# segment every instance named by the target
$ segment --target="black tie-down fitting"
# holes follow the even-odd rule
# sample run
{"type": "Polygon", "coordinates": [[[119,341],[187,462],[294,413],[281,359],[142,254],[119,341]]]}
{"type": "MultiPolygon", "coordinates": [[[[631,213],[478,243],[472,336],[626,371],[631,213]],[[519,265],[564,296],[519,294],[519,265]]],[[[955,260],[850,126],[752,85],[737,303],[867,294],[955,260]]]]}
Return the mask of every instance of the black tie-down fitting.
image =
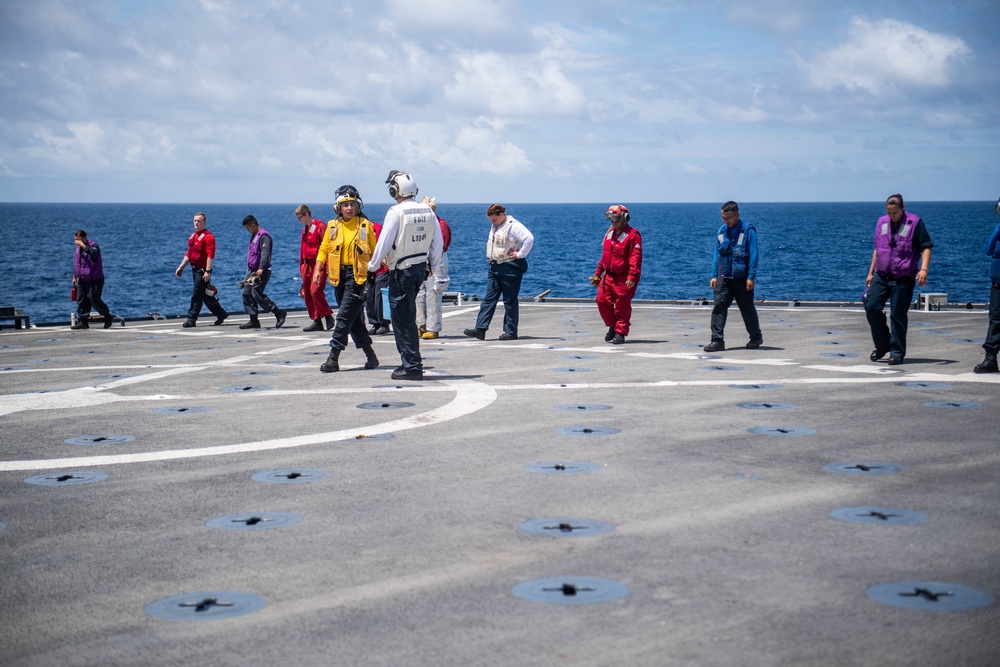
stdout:
{"type": "Polygon", "coordinates": [[[594,588],[578,587],[574,584],[570,583],[564,583],[561,587],[555,588],[543,588],[542,590],[546,592],[560,592],[565,596],[575,596],[579,592],[591,592],[595,590],[594,588]]]}
{"type": "Polygon", "coordinates": [[[940,598],[953,596],[954,594],[950,592],[943,592],[937,593],[925,588],[917,588],[912,592],[898,594],[902,597],[919,597],[932,602],[939,602],[940,598]]]}
{"type": "Polygon", "coordinates": [[[562,532],[571,532],[574,530],[582,529],[586,529],[586,526],[575,526],[570,523],[566,522],[562,522],[557,525],[544,527],[545,530],[558,530],[562,532]]]}
{"type": "Polygon", "coordinates": [[[180,603],[179,606],[185,608],[192,608],[196,612],[204,612],[216,607],[231,607],[235,604],[231,602],[221,602],[214,598],[206,598],[199,602],[180,603]]]}
{"type": "Polygon", "coordinates": [[[243,523],[249,526],[254,526],[262,522],[273,521],[274,519],[256,516],[251,516],[251,517],[240,519],[234,519],[233,522],[236,523],[243,523]]]}

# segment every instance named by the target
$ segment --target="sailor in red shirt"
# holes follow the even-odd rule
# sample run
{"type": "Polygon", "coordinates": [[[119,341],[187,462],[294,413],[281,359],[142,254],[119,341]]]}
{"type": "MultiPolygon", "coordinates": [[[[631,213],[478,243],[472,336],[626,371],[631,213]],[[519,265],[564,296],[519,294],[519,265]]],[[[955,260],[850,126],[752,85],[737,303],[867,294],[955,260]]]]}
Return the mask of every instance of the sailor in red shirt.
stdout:
{"type": "Polygon", "coordinates": [[[320,268],[324,275],[318,285],[313,279],[313,275],[318,251],[326,232],[326,223],[312,217],[310,208],[304,204],[295,208],[295,215],[303,225],[300,247],[300,274],[303,286],[299,294],[304,298],[308,314],[313,323],[303,328],[303,331],[323,331],[325,322],[326,330],[332,330],[335,324],[331,308],[325,295],[326,277],[326,264],[320,268]]]}
{"type": "Polygon", "coordinates": [[[604,238],[602,256],[590,281],[598,290],[596,302],[604,323],[609,327],[604,341],[622,345],[630,331],[631,303],[641,276],[642,253],[641,234],[629,225],[630,215],[626,207],[619,204],[610,206],[605,216],[612,224],[604,238]]]}
{"type": "Polygon", "coordinates": [[[187,318],[182,326],[186,328],[195,327],[203,304],[217,317],[213,325],[221,325],[228,315],[217,299],[215,290],[210,283],[212,275],[216,246],[214,235],[206,229],[206,215],[198,211],[193,218],[194,231],[187,241],[188,249],[175,273],[178,278],[189,263],[192,267],[193,287],[192,296],[187,318]]]}

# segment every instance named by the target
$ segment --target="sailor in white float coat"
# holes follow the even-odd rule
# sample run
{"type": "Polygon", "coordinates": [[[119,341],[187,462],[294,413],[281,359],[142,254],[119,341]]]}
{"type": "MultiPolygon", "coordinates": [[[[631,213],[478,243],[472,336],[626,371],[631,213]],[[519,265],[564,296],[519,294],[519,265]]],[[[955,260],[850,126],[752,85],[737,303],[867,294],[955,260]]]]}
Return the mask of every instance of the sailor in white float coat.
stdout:
{"type": "Polygon", "coordinates": [[[373,274],[383,262],[389,269],[389,299],[394,338],[402,363],[392,374],[392,379],[422,380],[422,361],[419,349],[419,334],[416,322],[416,294],[423,282],[439,268],[443,249],[443,240],[437,217],[428,205],[414,200],[419,189],[410,174],[394,170],[388,175],[389,193],[398,203],[387,211],[381,233],[368,266],[369,273],[373,274]]]}

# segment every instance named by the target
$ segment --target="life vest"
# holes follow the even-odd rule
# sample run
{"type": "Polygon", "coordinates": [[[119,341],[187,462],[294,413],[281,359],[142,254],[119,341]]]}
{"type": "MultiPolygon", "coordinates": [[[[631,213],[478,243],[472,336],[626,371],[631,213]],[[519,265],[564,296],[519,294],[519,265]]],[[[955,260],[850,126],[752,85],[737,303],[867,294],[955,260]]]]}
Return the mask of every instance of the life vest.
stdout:
{"type": "MultiPolygon", "coordinates": [[[[267,230],[261,227],[256,235],[252,238],[248,248],[247,257],[247,263],[248,269],[253,270],[263,269],[266,270],[271,268],[270,259],[269,260],[267,266],[260,266],[261,252],[261,242],[263,237],[266,236],[271,240],[271,236],[267,230]]],[[[272,240],[272,249],[273,247],[273,238],[272,240]]]]}
{"type": "Polygon", "coordinates": [[[894,233],[889,215],[881,216],[877,222],[875,232],[875,253],[876,257],[875,270],[881,274],[887,274],[893,277],[915,277],[919,271],[918,254],[914,245],[915,230],[921,218],[904,210],[904,216],[901,220],[898,228],[894,233]]]}
{"type": "Polygon", "coordinates": [[[616,231],[613,227],[609,229],[604,238],[601,261],[599,265],[600,269],[614,277],[631,279],[638,283],[641,272],[641,236],[638,231],[627,224],[621,231],[616,231]]]}
{"type": "Polygon", "coordinates": [[[510,250],[519,248],[519,243],[509,235],[514,223],[520,222],[511,216],[507,215],[504,222],[499,225],[494,225],[492,229],[486,244],[486,255],[488,260],[492,263],[504,263],[517,259],[508,256],[510,250]]]}
{"type": "Polygon", "coordinates": [[[741,218],[739,231],[735,240],[728,232],[730,228],[724,224],[719,229],[717,238],[718,244],[717,252],[719,259],[718,267],[719,277],[732,278],[747,278],[749,274],[749,231],[755,230],[754,225],[744,222],[741,218]]]}
{"type": "MultiPolygon", "coordinates": [[[[357,231],[353,240],[353,252],[354,260],[352,268],[355,282],[359,284],[365,284],[367,273],[367,265],[370,260],[376,244],[376,234],[371,221],[365,215],[357,215],[357,231]]],[[[340,217],[328,222],[323,240],[318,251],[320,256],[325,254],[328,270],[328,279],[331,284],[338,285],[340,281],[342,248],[345,240],[343,221],[340,217]]]]}
{"type": "Polygon", "coordinates": [[[395,211],[398,219],[398,227],[395,242],[386,257],[386,262],[390,269],[395,270],[404,269],[414,265],[426,262],[433,237],[434,225],[438,224],[437,217],[428,205],[409,200],[405,200],[389,209],[395,211]]]}
{"type": "Polygon", "coordinates": [[[317,219],[313,219],[309,226],[303,226],[300,247],[300,263],[311,264],[315,263],[318,251],[325,235],[327,224],[317,219]]]}
{"type": "Polygon", "coordinates": [[[75,248],[74,267],[74,276],[81,282],[97,280],[104,277],[102,256],[99,247],[95,242],[88,240],[87,242],[88,250],[93,249],[97,250],[94,257],[93,257],[78,246],[75,248]]]}
{"type": "Polygon", "coordinates": [[[206,229],[199,232],[195,232],[188,238],[188,249],[187,254],[189,261],[193,267],[202,269],[206,268],[208,258],[214,257],[215,247],[215,242],[213,234],[206,229]]]}

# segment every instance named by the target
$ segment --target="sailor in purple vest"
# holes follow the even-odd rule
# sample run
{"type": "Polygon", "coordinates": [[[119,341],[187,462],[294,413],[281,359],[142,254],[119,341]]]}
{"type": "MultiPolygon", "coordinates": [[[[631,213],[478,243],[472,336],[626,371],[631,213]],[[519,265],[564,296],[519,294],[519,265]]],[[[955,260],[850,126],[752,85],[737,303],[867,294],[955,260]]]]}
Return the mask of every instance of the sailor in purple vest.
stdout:
{"type": "Polygon", "coordinates": [[[276,329],[284,324],[287,314],[268,298],[264,291],[271,275],[272,239],[268,231],[262,228],[252,214],[243,219],[243,225],[251,235],[247,256],[247,272],[243,282],[243,303],[245,311],[250,317],[248,322],[240,325],[239,329],[256,329],[261,327],[258,317],[259,310],[273,313],[276,318],[276,329]]]}
{"type": "Polygon", "coordinates": [[[886,201],[886,214],[877,221],[874,239],[875,246],[866,285],[865,309],[875,347],[870,356],[871,361],[878,361],[888,353],[890,365],[901,364],[906,353],[907,314],[916,285],[926,285],[933,244],[922,220],[917,216],[905,210],[902,195],[894,193],[886,201]],[[891,333],[883,310],[887,300],[890,304],[891,333]]]}
{"type": "Polygon", "coordinates": [[[104,317],[104,328],[111,328],[113,321],[109,308],[101,297],[104,284],[104,276],[101,252],[97,243],[88,240],[86,232],[82,229],[76,231],[74,235],[75,245],[73,284],[76,288],[78,322],[71,326],[71,330],[89,329],[88,319],[92,308],[104,317]]]}
{"type": "MultiPolygon", "coordinates": [[[[985,350],[985,359],[972,370],[977,373],[999,372],[997,355],[1000,351],[1000,225],[999,223],[992,233],[986,244],[986,254],[991,257],[990,274],[991,286],[989,306],[989,320],[987,334],[983,346],[985,350]]],[[[1000,199],[994,206],[996,214],[1000,215],[1000,199]]]]}

